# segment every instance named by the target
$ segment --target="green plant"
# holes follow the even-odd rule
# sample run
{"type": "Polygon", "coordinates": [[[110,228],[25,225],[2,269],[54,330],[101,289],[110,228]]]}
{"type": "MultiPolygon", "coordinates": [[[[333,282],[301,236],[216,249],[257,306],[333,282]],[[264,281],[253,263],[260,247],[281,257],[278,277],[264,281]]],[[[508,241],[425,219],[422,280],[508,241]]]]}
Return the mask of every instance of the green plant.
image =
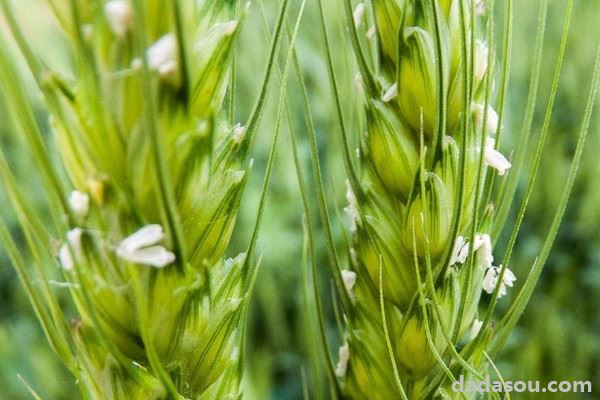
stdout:
{"type": "MultiPolygon", "coordinates": [[[[497,56],[493,32],[494,1],[427,1],[374,0],[370,4],[344,2],[346,18],[360,73],[359,78],[364,95],[365,134],[360,136],[360,154],[357,161],[352,155],[348,130],[321,6],[321,17],[332,85],[348,176],[348,212],[351,222],[352,246],[349,254],[350,270],[343,267],[332,251],[333,274],[343,318],[337,320],[344,330],[336,367],[327,359],[329,377],[338,384],[334,395],[365,400],[376,394],[382,399],[460,398],[477,395],[454,393],[450,385],[460,377],[481,379],[495,365],[492,361],[509,336],[530,297],[549,252],[574,181],[591,116],[598,79],[598,58],[575,152],[566,181],[542,249],[511,304],[497,323],[493,321],[498,301],[517,280],[510,269],[512,250],[530,197],[544,147],[556,95],[570,21],[571,1],[567,7],[560,51],[543,124],[523,199],[518,207],[516,221],[508,230],[508,242],[501,262],[494,260],[494,249],[505,226],[531,137],[531,119],[536,102],[547,2],[541,1],[531,86],[522,130],[512,163],[498,151],[505,134],[502,123],[507,92],[512,40],[512,1],[503,2],[505,21],[499,72],[495,70],[497,56]]],[[[327,226],[327,212],[321,212],[327,226]]],[[[321,338],[324,349],[328,342],[321,338]]]]}
{"type": "Polygon", "coordinates": [[[227,94],[233,106],[235,91],[228,91],[234,42],[245,14],[236,1],[177,2],[113,0],[97,1],[49,2],[71,46],[74,68],[69,75],[54,71],[34,55],[8,1],[0,3],[15,39],[39,87],[48,108],[55,147],[47,143],[36,122],[10,53],[4,44],[0,54],[1,83],[18,133],[25,139],[42,178],[52,218],[49,222],[40,219],[13,175],[4,155],[0,151],[0,173],[34,263],[31,270],[4,222],[0,224],[1,239],[18,272],[51,345],[76,378],[84,399],[208,399],[239,398],[242,373],[245,323],[256,270],[252,257],[259,221],[247,252],[228,260],[223,259],[234,225],[248,174],[247,153],[261,113],[287,1],[282,2],[261,93],[246,127],[233,123],[234,110],[223,104],[227,94]],[[69,292],[76,317],[69,323],[67,310],[59,304],[56,291],[69,292]]]}

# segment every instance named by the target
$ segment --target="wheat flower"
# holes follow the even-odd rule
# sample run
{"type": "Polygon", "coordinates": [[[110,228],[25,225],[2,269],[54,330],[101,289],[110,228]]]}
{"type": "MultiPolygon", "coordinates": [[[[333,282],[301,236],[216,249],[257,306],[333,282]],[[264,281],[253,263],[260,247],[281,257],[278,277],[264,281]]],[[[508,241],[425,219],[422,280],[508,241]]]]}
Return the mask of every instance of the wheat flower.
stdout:
{"type": "Polygon", "coordinates": [[[358,3],[355,9],[353,14],[354,22],[356,27],[360,27],[362,25],[365,13],[365,7],[364,3],[360,2],[362,3],[358,3]]]}
{"type": "Polygon", "coordinates": [[[69,198],[69,204],[73,212],[80,220],[84,219],[87,215],[89,210],[89,202],[90,204],[89,196],[85,193],[80,192],[75,190],[70,193],[69,198]]]}
{"type": "Polygon", "coordinates": [[[178,67],[177,62],[178,57],[177,52],[177,41],[175,35],[172,33],[168,33],[159,39],[148,48],[146,55],[149,68],[157,72],[164,77],[168,76],[176,72],[178,67]]]}
{"type": "Polygon", "coordinates": [[[471,327],[470,334],[470,338],[471,340],[475,339],[478,335],[483,325],[483,321],[479,320],[480,319],[475,319],[471,327]]]}
{"type": "Polygon", "coordinates": [[[388,103],[395,99],[398,95],[398,85],[399,84],[395,83],[386,89],[382,97],[382,101],[386,103],[388,103]]]}
{"type": "MultiPolygon", "coordinates": [[[[492,266],[487,268],[482,287],[484,291],[489,294],[493,293],[498,283],[500,272],[503,266],[492,266]]],[[[507,287],[512,287],[514,282],[516,281],[516,278],[512,271],[506,268],[501,284],[500,282],[499,297],[506,295],[507,291],[507,287]]]]}
{"type": "Polygon", "coordinates": [[[453,265],[458,264],[456,263],[464,264],[469,254],[470,246],[463,236],[457,236],[452,253],[452,256],[450,260],[450,264],[453,265]]]}
{"type": "Polygon", "coordinates": [[[110,27],[116,36],[123,39],[132,27],[133,23],[133,9],[128,0],[111,0],[106,3],[105,8],[105,13],[110,27]]]}
{"type": "Polygon", "coordinates": [[[505,156],[494,148],[495,141],[491,138],[487,138],[484,154],[485,164],[497,170],[498,175],[502,176],[506,174],[509,169],[511,168],[511,164],[505,156]]]}
{"type": "Polygon", "coordinates": [[[357,276],[356,272],[348,270],[343,270],[342,273],[342,277],[344,284],[344,286],[349,295],[352,297],[354,296],[354,292],[353,290],[356,283],[356,280],[357,276]]]}
{"type": "Polygon", "coordinates": [[[59,257],[60,263],[63,268],[68,271],[73,271],[76,261],[80,261],[82,253],[82,248],[81,243],[83,232],[82,228],[75,228],[67,232],[66,236],[67,240],[60,248],[59,253],[59,257]]]}
{"type": "Polygon", "coordinates": [[[494,109],[489,105],[486,107],[480,103],[476,103],[471,106],[471,110],[474,115],[476,128],[480,130],[484,130],[490,134],[495,134],[498,128],[498,115],[494,109]],[[487,118],[485,126],[484,125],[484,118],[487,118]]]}
{"type": "Polygon", "coordinates": [[[347,370],[349,358],[350,356],[348,343],[346,342],[339,348],[338,355],[338,361],[335,372],[337,376],[341,378],[345,377],[347,370]]]}
{"type": "Polygon", "coordinates": [[[121,258],[129,262],[148,265],[161,268],[173,263],[175,260],[175,255],[162,246],[156,244],[164,239],[164,235],[163,228],[159,225],[149,225],[142,228],[126,238],[120,243],[116,250],[116,254],[121,258]]]}

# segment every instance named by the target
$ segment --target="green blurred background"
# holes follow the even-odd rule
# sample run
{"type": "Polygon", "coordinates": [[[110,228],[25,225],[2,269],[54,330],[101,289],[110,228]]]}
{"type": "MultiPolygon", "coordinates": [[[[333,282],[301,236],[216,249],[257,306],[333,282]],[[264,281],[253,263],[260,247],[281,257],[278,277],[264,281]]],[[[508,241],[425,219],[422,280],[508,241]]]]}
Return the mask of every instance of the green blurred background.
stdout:
{"type": "MultiPolygon", "coordinates": [[[[538,380],[589,380],[600,394],[600,162],[600,125],[595,117],[575,191],[550,259],[526,313],[498,362],[505,379],[538,380]]],[[[302,399],[303,374],[308,372],[307,350],[307,324],[302,315],[302,206],[290,148],[289,132],[286,126],[282,132],[277,162],[271,185],[259,247],[262,261],[249,332],[250,344],[246,392],[249,399],[302,399]]],[[[596,0],[578,0],[559,93],[541,171],[518,243],[513,267],[518,277],[524,278],[539,249],[558,201],[561,185],[565,180],[573,152],[589,84],[596,42],[599,35],[600,2],[596,0]]],[[[49,349],[26,297],[6,256],[0,250],[0,400],[29,399],[25,381],[45,399],[77,399],[75,383],[49,349]]],[[[319,143],[335,230],[341,249],[345,246],[343,209],[344,205],[344,172],[337,139],[336,127],[314,1],[309,1],[297,45],[319,137],[319,143]]],[[[254,1],[238,45],[236,72],[239,120],[247,116],[256,96],[268,48],[263,21],[271,28],[279,1],[264,0],[264,15],[260,1],[254,1]]],[[[538,0],[515,1],[515,25],[511,85],[505,120],[506,136],[517,141],[530,77],[538,0]]],[[[253,179],[248,187],[230,254],[243,251],[254,223],[264,167],[273,135],[279,84],[274,84],[271,91],[272,102],[267,110],[253,153],[255,164],[253,179]]],[[[19,0],[16,4],[25,29],[36,49],[46,62],[59,69],[69,65],[67,47],[43,0],[19,0]]],[[[341,1],[327,1],[329,28],[333,38],[337,72],[343,91],[350,126],[358,126],[354,109],[358,100],[353,82],[356,69],[342,23],[341,1]]],[[[539,132],[556,60],[566,1],[550,0],[539,101],[534,124],[534,134],[539,132]]],[[[6,100],[0,92],[0,143],[32,196],[44,197],[36,191],[36,175],[19,138],[13,136],[3,104],[6,100]]],[[[291,123],[298,138],[300,155],[308,173],[309,154],[297,84],[291,82],[289,90],[291,123]]],[[[585,395],[548,396],[520,395],[514,398],[567,399],[600,399],[599,394],[585,395]]],[[[47,118],[38,95],[30,84],[40,123],[46,124],[47,118]]],[[[323,240],[316,240],[324,277],[327,280],[327,264],[323,240]]],[[[10,215],[6,200],[0,190],[0,212],[10,215]]],[[[296,16],[300,1],[294,1],[290,15],[296,16]]]]}

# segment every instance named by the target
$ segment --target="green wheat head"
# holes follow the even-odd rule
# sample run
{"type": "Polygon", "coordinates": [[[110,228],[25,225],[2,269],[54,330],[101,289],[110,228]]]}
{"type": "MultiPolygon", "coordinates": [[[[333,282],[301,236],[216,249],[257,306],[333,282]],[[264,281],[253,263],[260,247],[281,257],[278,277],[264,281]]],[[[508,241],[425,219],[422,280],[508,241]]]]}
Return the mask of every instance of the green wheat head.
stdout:
{"type": "Polygon", "coordinates": [[[48,193],[54,226],[41,222],[27,205],[25,193],[18,189],[3,156],[0,170],[34,259],[34,272],[27,270],[10,234],[3,227],[3,236],[52,345],[77,378],[84,399],[213,399],[237,398],[240,379],[240,334],[250,293],[251,271],[244,254],[226,261],[222,258],[230,239],[246,177],[247,132],[244,127],[229,123],[224,100],[229,82],[233,45],[240,22],[237,2],[213,1],[179,2],[114,0],[98,1],[50,2],[71,47],[74,66],[71,77],[64,77],[44,65],[32,54],[7,2],[2,3],[9,24],[43,94],[61,166],[56,166],[23,97],[18,94],[22,89],[6,50],[0,55],[3,73],[14,78],[1,80],[19,116],[15,120],[30,144],[48,193]],[[47,278],[59,276],[61,290],[69,293],[78,316],[73,322],[67,322],[47,278]]]}
{"type": "MultiPolygon", "coordinates": [[[[483,18],[461,1],[403,2],[381,0],[373,3],[381,65],[377,85],[383,91],[375,97],[366,96],[367,131],[361,142],[361,193],[356,195],[349,186],[347,211],[353,224],[352,270],[342,272],[353,306],[348,316],[348,341],[342,349],[337,372],[344,380],[351,398],[367,398],[374,387],[386,400],[398,397],[393,369],[387,367],[389,356],[381,319],[386,318],[396,371],[410,398],[423,398],[440,384],[440,361],[450,346],[465,339],[477,316],[477,306],[483,289],[490,293],[494,292],[501,268],[494,264],[489,224],[493,206],[485,201],[483,181],[489,174],[505,174],[512,164],[493,146],[499,118],[489,102],[489,89],[493,84],[495,59],[483,35],[478,35],[483,18]],[[350,354],[347,372],[344,363],[346,350],[350,354]],[[467,95],[470,100],[466,108],[463,100],[467,95]]],[[[505,270],[500,284],[502,295],[515,278],[509,270],[505,270]]],[[[361,10],[357,9],[354,13],[358,23],[361,10]]]]}
{"type": "MultiPolygon", "coordinates": [[[[463,394],[452,393],[451,384],[460,376],[480,378],[494,366],[491,358],[506,340],[533,289],[564,209],[559,207],[543,250],[514,302],[496,328],[491,320],[496,305],[518,279],[507,266],[531,188],[527,192],[502,262],[493,255],[513,197],[525,150],[518,147],[505,153],[517,157],[517,176],[512,176],[514,165],[499,149],[504,132],[501,121],[507,82],[512,6],[510,0],[504,7],[507,21],[500,58],[493,39],[493,2],[454,0],[375,0],[353,6],[345,0],[347,20],[360,72],[356,80],[364,97],[365,127],[355,171],[353,157],[346,153],[348,214],[351,227],[350,269],[333,269],[343,310],[345,331],[336,366],[331,366],[343,398],[359,399],[386,399],[465,398],[463,394]],[[488,308],[480,316],[480,303],[488,308]]],[[[578,146],[582,146],[597,82],[597,69],[578,146]]],[[[546,7],[541,1],[537,51],[538,57],[546,7]]],[[[540,156],[547,130],[547,125],[535,150],[540,156]]],[[[524,135],[513,141],[527,147],[527,122],[524,135]]],[[[560,196],[564,206],[572,180],[560,196]]],[[[570,173],[574,176],[581,153],[577,154],[570,173]]],[[[330,78],[335,83],[329,47],[330,78]]],[[[341,116],[342,138],[347,141],[344,122],[341,116]]],[[[530,183],[534,180],[538,165],[534,167],[530,183]]],[[[556,86],[548,108],[550,114],[556,86]]],[[[531,111],[536,100],[529,101],[531,111]]],[[[570,26],[566,16],[565,31],[570,26]]]]}

